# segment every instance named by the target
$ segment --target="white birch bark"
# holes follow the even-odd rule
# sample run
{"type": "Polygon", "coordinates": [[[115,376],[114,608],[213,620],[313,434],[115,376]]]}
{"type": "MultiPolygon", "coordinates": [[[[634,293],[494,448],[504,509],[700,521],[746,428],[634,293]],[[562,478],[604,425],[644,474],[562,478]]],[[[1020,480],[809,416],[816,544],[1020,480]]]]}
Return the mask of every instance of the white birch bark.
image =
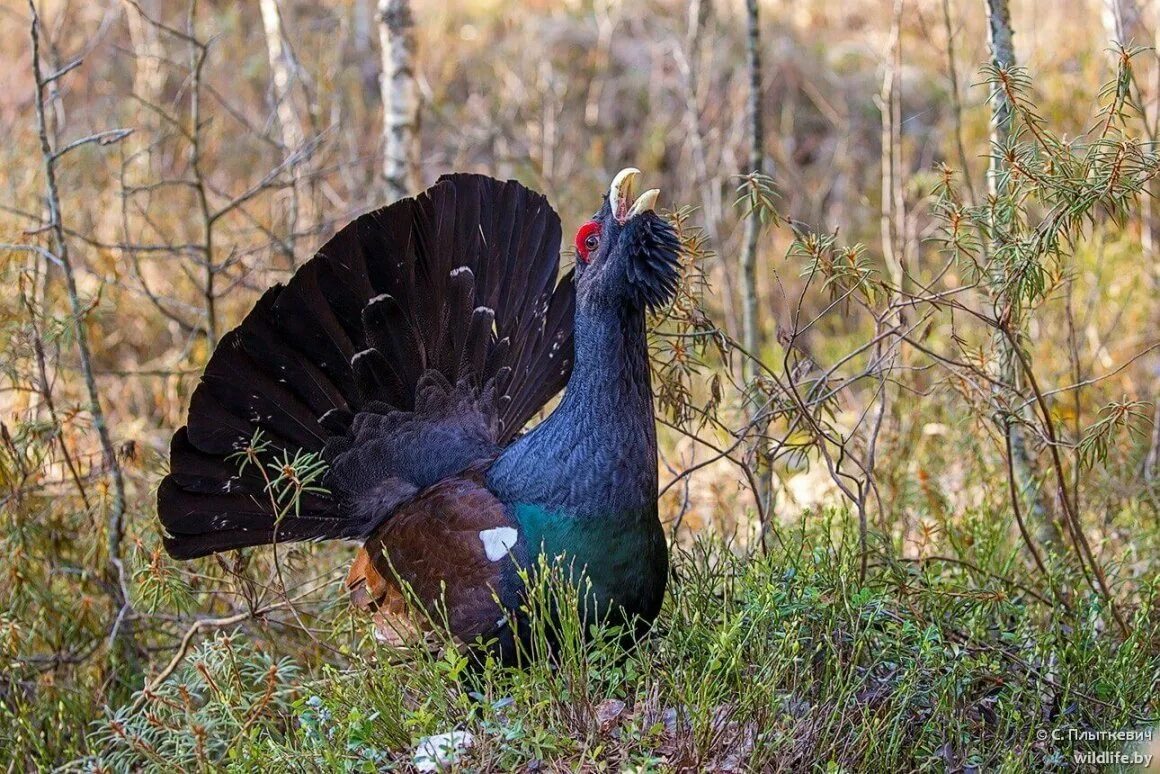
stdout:
{"type": "MultiPolygon", "coordinates": [[[[304,141],[303,130],[295,112],[291,92],[297,67],[284,32],[281,12],[277,0],[259,0],[269,64],[271,72],[276,117],[284,156],[289,157],[300,152],[304,141]]],[[[290,164],[292,183],[286,217],[288,261],[292,266],[295,262],[294,243],[302,217],[302,209],[306,194],[303,189],[302,165],[298,160],[290,164]]]]}
{"type": "MultiPolygon", "coordinates": [[[[134,61],[133,82],[133,95],[141,104],[160,107],[165,76],[162,66],[165,54],[157,27],[147,16],[157,20],[158,9],[156,0],[142,0],[136,3],[125,2],[125,16],[129,32],[134,61]]],[[[134,138],[129,138],[133,148],[131,160],[125,167],[125,182],[130,187],[143,183],[148,177],[152,159],[152,146],[159,128],[158,118],[154,110],[139,110],[138,120],[140,124],[134,138]]]]}
{"type": "Polygon", "coordinates": [[[378,18],[382,63],[380,80],[383,108],[383,163],[382,172],[388,197],[395,200],[419,189],[419,104],[414,65],[415,53],[414,22],[409,0],[378,0],[378,18]]]}
{"type": "Polygon", "coordinates": [[[1101,0],[1102,20],[1105,30],[1105,37],[1110,41],[1114,41],[1123,44],[1145,45],[1150,42],[1150,38],[1147,34],[1143,21],[1143,10],[1135,0],[1101,0]]]}
{"type": "MultiPolygon", "coordinates": [[[[1019,489],[1030,499],[1028,511],[1040,542],[1058,545],[1059,533],[1051,517],[1044,490],[1036,491],[1034,469],[1024,428],[1020,423],[1009,417],[1002,417],[1000,430],[1008,436],[1011,452],[1011,463],[1019,489]]],[[[1013,130],[1014,110],[1002,88],[996,85],[992,90],[991,142],[994,149],[987,173],[988,195],[1000,198],[1007,194],[1001,149],[1007,145],[1013,130]]],[[[988,40],[993,66],[1004,69],[1016,66],[1015,52],[1008,0],[984,0],[988,23],[988,40]]],[[[994,343],[998,354],[997,377],[1001,383],[1011,386],[1015,394],[1008,396],[1012,403],[1019,402],[1022,382],[1018,356],[1010,339],[1001,331],[996,331],[994,343]]],[[[997,262],[990,278],[992,298],[999,314],[1008,316],[1010,329],[1016,339],[1023,334],[1023,325],[1018,309],[1018,301],[1005,293],[1006,281],[1002,266],[997,262]]],[[[997,243],[991,254],[998,253],[997,243]]]]}
{"type": "Polygon", "coordinates": [[[290,92],[296,67],[286,42],[281,13],[277,0],[260,0],[259,4],[262,18],[269,63],[272,77],[276,113],[282,142],[286,153],[292,153],[300,147],[303,141],[303,133],[295,112],[290,92]]]}
{"type": "MultiPolygon", "coordinates": [[[[150,105],[157,105],[164,81],[162,66],[164,54],[157,28],[145,18],[145,13],[157,19],[157,4],[148,0],[143,0],[136,4],[126,2],[126,19],[133,51],[134,61],[133,94],[141,101],[150,105]]],[[[148,115],[148,111],[144,111],[143,116],[148,115]]]]}

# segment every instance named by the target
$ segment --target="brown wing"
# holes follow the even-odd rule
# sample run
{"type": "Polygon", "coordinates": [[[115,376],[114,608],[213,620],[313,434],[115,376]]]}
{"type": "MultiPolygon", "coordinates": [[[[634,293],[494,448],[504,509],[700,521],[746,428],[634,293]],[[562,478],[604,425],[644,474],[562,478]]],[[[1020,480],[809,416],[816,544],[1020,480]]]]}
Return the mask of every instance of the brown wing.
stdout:
{"type": "Polygon", "coordinates": [[[374,613],[378,637],[394,644],[413,643],[434,627],[445,627],[461,646],[493,640],[492,649],[508,662],[515,657],[513,627],[523,587],[516,568],[527,565],[527,545],[505,506],[484,486],[480,472],[470,471],[428,487],[398,509],[361,548],[346,581],[355,605],[374,613]]]}

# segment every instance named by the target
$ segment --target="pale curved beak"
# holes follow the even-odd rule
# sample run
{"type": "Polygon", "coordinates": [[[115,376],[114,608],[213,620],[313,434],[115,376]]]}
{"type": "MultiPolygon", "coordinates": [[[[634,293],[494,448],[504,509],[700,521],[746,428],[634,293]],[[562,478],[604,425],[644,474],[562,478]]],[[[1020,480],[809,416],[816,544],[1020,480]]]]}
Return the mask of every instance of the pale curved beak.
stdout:
{"type": "Polygon", "coordinates": [[[630,219],[644,212],[653,211],[660,194],[660,189],[649,189],[640,195],[636,200],[629,211],[626,220],[630,219]]]}
{"type": "Polygon", "coordinates": [[[622,224],[641,213],[653,210],[659,195],[659,189],[651,189],[643,193],[634,200],[635,184],[641,173],[638,169],[631,167],[621,170],[614,178],[609,189],[609,201],[615,218],[622,224]]]}

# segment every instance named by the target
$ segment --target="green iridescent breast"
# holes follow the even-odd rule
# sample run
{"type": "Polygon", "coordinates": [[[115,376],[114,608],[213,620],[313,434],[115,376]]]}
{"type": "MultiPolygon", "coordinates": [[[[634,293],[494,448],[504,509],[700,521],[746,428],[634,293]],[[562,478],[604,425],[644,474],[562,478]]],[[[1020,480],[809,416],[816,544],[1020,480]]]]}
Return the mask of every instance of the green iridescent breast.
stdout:
{"type": "Polygon", "coordinates": [[[623,611],[627,620],[636,615],[650,623],[659,612],[667,577],[668,555],[664,531],[658,519],[655,507],[642,511],[601,516],[576,517],[530,504],[516,504],[514,511],[533,559],[543,556],[548,562],[568,569],[574,582],[589,581],[601,618],[610,605],[623,611]]]}

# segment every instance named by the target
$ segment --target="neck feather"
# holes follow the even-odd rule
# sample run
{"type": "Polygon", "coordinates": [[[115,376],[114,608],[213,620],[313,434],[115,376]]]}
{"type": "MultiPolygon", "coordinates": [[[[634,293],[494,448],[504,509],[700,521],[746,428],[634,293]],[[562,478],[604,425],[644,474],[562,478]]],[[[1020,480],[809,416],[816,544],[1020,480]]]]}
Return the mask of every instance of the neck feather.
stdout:
{"type": "Polygon", "coordinates": [[[597,307],[593,309],[578,309],[575,333],[575,364],[562,401],[552,418],[558,421],[587,422],[602,426],[606,419],[628,420],[637,427],[646,423],[654,436],[651,384],[643,311],[627,312],[597,307]]]}
{"type": "Polygon", "coordinates": [[[491,478],[497,493],[510,501],[531,502],[576,513],[604,514],[655,506],[657,491],[656,435],[643,311],[628,311],[583,304],[577,309],[575,328],[575,365],[561,402],[552,415],[507,450],[492,468],[491,478]]]}

